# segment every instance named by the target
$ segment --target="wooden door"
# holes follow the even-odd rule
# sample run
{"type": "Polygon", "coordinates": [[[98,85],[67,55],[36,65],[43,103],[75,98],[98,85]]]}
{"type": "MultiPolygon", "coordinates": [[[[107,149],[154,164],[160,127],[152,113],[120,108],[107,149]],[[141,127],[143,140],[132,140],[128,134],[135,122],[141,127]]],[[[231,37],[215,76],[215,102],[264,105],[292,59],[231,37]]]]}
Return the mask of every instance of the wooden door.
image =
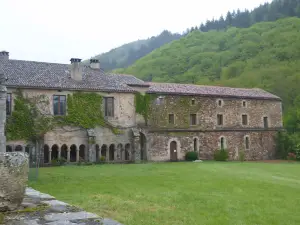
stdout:
{"type": "Polygon", "coordinates": [[[170,160],[173,161],[177,161],[177,143],[174,141],[173,140],[170,144],[170,160]]]}

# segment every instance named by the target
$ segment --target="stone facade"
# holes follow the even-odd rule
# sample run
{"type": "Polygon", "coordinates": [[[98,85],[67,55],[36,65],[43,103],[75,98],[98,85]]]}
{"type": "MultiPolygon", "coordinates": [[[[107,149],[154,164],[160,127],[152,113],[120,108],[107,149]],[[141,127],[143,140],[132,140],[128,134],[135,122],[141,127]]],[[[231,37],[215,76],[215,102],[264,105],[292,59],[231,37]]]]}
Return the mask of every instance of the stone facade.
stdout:
{"type": "Polygon", "coordinates": [[[246,160],[256,160],[269,159],[274,156],[275,146],[275,142],[274,137],[278,129],[282,128],[282,118],[281,101],[256,99],[224,98],[203,97],[195,96],[184,96],[166,95],[157,97],[162,99],[160,102],[154,101],[151,112],[151,116],[149,120],[149,126],[144,128],[148,138],[148,159],[155,161],[166,161],[170,160],[170,143],[175,140],[177,147],[177,156],[179,160],[183,160],[187,151],[197,151],[201,159],[212,159],[214,151],[221,148],[221,138],[223,138],[223,147],[228,149],[230,159],[234,160],[238,159],[239,151],[244,150],[246,160]],[[191,114],[196,114],[195,124],[191,124],[190,117],[191,114]],[[223,115],[222,124],[218,124],[218,115],[223,115]],[[169,118],[169,114],[173,114],[174,119],[170,123],[169,118]],[[248,119],[243,119],[242,115],[246,115],[248,119]],[[264,116],[268,124],[264,124],[264,116]]]}
{"type": "MultiPolygon", "coordinates": [[[[113,126],[121,130],[122,134],[114,134],[110,128],[98,127],[88,130],[72,126],[58,127],[45,134],[42,149],[35,149],[23,140],[8,141],[6,151],[24,151],[31,153],[40,154],[43,163],[49,164],[52,159],[64,158],[69,162],[77,162],[81,159],[94,162],[104,156],[106,161],[136,161],[143,160],[158,161],[183,160],[187,151],[197,151],[200,157],[204,159],[211,159],[216,149],[225,148],[229,150],[230,159],[234,160],[238,158],[239,151],[243,149],[246,153],[246,159],[251,160],[273,158],[275,147],[274,136],[278,130],[282,128],[282,108],[280,98],[260,89],[248,89],[181,84],[161,83],[146,83],[131,75],[117,74],[106,74],[100,67],[100,62],[91,59],[90,66],[83,66],[77,58],[71,58],[71,65],[6,59],[0,59],[0,66],[4,68],[7,78],[6,85],[8,89],[8,93],[12,95],[12,110],[14,106],[13,93],[16,87],[22,89],[23,93],[31,97],[35,96],[44,95],[48,103],[39,105],[40,110],[45,114],[53,115],[53,95],[67,96],[75,91],[95,92],[104,97],[114,97],[114,116],[104,118],[113,126]],[[149,117],[147,123],[142,115],[136,114],[135,93],[147,94],[153,97],[148,110],[149,117]]],[[[106,111],[103,103],[99,110],[106,111]]]]}

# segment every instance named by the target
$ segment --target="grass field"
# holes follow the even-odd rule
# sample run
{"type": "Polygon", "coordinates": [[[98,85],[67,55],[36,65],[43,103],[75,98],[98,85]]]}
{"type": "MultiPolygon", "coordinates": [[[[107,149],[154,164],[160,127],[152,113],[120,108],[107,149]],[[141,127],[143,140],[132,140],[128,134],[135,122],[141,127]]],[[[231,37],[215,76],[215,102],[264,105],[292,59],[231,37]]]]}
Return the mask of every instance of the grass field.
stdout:
{"type": "Polygon", "coordinates": [[[122,165],[67,166],[63,167],[41,168],[38,181],[29,183],[32,187],[55,196],[56,198],[81,207],[88,211],[93,212],[101,216],[109,217],[127,225],[195,225],[199,224],[208,225],[245,225],[271,225],[300,224],[300,164],[294,163],[261,163],[219,162],[185,163],[178,163],[136,164],[122,165]]]}

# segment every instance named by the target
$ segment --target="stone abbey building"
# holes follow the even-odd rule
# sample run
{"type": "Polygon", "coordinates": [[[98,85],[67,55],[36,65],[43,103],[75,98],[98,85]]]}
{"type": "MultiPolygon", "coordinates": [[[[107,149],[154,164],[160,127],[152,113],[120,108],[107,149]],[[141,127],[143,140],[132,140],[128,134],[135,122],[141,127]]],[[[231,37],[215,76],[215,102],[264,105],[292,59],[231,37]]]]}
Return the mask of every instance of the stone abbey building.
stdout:
{"type": "MultiPolygon", "coordinates": [[[[254,160],[269,159],[274,156],[275,148],[274,136],[278,130],[282,129],[282,106],[280,98],[261,89],[248,89],[184,84],[162,83],[147,83],[131,75],[105,73],[100,67],[100,61],[91,58],[89,65],[84,65],[80,59],[72,58],[69,65],[63,64],[16,60],[9,59],[9,53],[4,51],[0,53],[0,73],[4,73],[6,79],[5,83],[8,91],[6,108],[7,118],[11,115],[14,108],[15,92],[18,88],[27,96],[46,96],[48,104],[41,109],[45,115],[60,116],[68,115],[68,96],[78,92],[99,94],[103,99],[98,108],[103,114],[103,118],[112,127],[100,126],[85,128],[67,125],[55,127],[44,135],[41,156],[44,164],[48,164],[54,159],[64,158],[69,162],[75,162],[81,159],[94,162],[99,160],[101,156],[107,161],[172,161],[183,160],[187,151],[196,151],[201,159],[212,159],[214,151],[223,148],[228,149],[231,160],[238,159],[239,151],[244,149],[247,160],[254,160]],[[121,131],[116,133],[113,129],[121,131]]],[[[7,151],[23,151],[32,152],[26,140],[7,140],[7,151]]]]}

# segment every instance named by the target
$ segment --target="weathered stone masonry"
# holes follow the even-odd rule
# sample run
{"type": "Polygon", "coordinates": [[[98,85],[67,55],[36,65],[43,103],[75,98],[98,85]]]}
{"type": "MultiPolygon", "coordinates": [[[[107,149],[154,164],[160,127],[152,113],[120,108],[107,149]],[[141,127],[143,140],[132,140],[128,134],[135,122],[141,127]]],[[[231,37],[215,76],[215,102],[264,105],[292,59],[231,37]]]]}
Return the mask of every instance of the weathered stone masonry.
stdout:
{"type": "MultiPolygon", "coordinates": [[[[68,126],[58,127],[45,134],[40,157],[45,164],[49,164],[52,159],[64,158],[68,162],[77,162],[82,159],[86,161],[99,161],[101,156],[107,161],[138,161],[143,160],[158,161],[183,160],[187,151],[197,151],[201,159],[212,159],[214,151],[222,147],[228,149],[231,160],[237,159],[241,150],[245,151],[247,160],[269,159],[273,157],[275,148],[274,136],[278,130],[282,128],[282,111],[280,98],[260,89],[245,89],[222,87],[214,87],[184,84],[154,83],[146,83],[131,75],[109,74],[102,72],[99,61],[92,59],[89,66],[80,64],[81,59],[71,58],[71,65],[14,60],[7,58],[0,59],[0,64],[7,78],[6,85],[11,96],[11,101],[7,103],[12,111],[14,104],[14,92],[18,87],[28,96],[45,95],[48,99],[50,104],[38,106],[46,114],[54,115],[54,96],[65,96],[68,102],[67,96],[75,91],[90,92],[96,92],[104,98],[109,98],[113,103],[103,103],[99,108],[103,113],[109,111],[105,118],[113,127],[123,132],[114,134],[110,128],[98,126],[88,130],[80,127],[68,126]],[[146,125],[143,115],[136,113],[136,105],[135,98],[136,92],[152,96],[148,111],[149,117],[146,125]],[[108,104],[112,104],[109,109],[108,104]]],[[[28,143],[24,140],[7,141],[7,151],[25,151],[29,153],[39,152],[34,150],[32,143],[28,143]]]]}

